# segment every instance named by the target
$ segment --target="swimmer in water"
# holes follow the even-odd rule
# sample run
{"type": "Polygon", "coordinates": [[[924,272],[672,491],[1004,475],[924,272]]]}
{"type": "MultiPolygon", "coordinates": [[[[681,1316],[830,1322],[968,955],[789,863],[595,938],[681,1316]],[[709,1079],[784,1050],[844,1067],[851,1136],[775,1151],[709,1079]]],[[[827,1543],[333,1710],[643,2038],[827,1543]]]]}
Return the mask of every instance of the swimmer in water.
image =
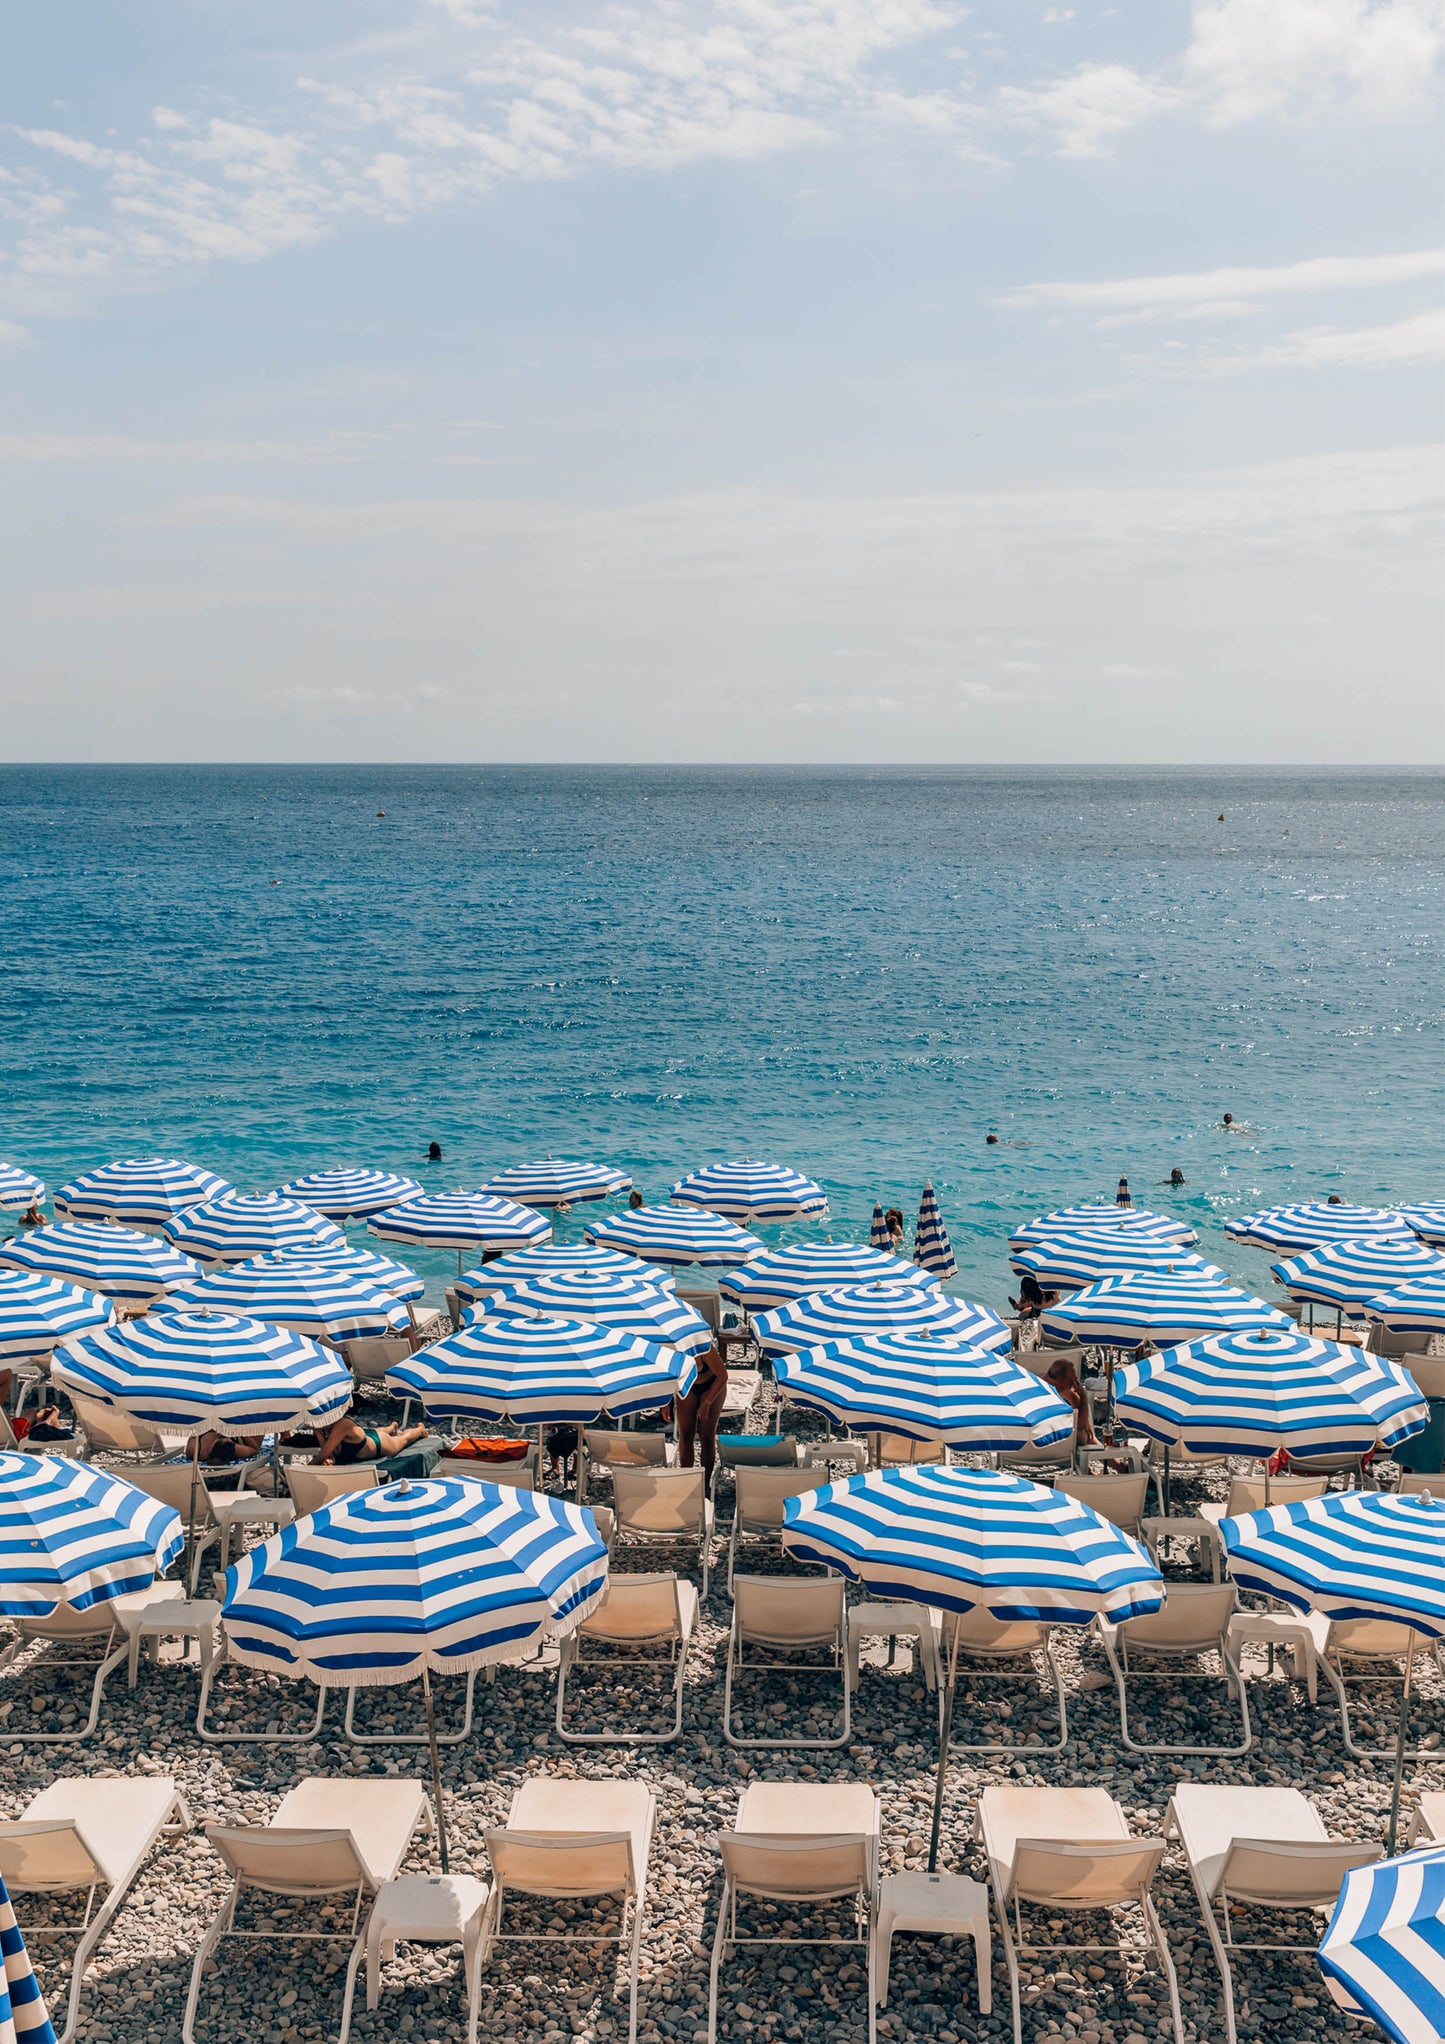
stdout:
{"type": "Polygon", "coordinates": [[[429,1143],[427,1152],[428,1160],[434,1162],[442,1160],[442,1151],[440,1143],[434,1140],[429,1143]]]}
{"type": "Polygon", "coordinates": [[[1180,1168],[1176,1166],[1172,1170],[1166,1183],[1174,1187],[1180,1187],[1186,1184],[1185,1176],[1180,1168]]]}
{"type": "Polygon", "coordinates": [[[629,1194],[628,1206],[632,1211],[642,1208],[644,1204],[644,1198],[640,1190],[633,1188],[629,1194]]]}
{"type": "Polygon", "coordinates": [[[1000,1140],[997,1134],[991,1132],[986,1135],[986,1144],[990,1146],[994,1146],[998,1145],[1000,1140]]]}

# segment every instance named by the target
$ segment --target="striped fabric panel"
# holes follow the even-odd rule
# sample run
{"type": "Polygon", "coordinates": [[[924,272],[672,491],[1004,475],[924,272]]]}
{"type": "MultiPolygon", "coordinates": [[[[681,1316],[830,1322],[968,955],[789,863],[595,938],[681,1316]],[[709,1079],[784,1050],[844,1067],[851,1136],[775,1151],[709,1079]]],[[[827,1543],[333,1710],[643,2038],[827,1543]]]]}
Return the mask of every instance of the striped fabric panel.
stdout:
{"type": "Polygon", "coordinates": [[[1445,1274],[1413,1281],[1396,1287],[1366,1302],[1365,1310],[1371,1318],[1379,1319],[1391,1332],[1431,1334],[1445,1332],[1445,1274]]]}
{"type": "Polygon", "coordinates": [[[958,1268],[944,1224],[933,1185],[930,1180],[924,1188],[915,1235],[913,1261],[918,1267],[940,1279],[956,1276],[958,1268]]]}
{"type": "Polygon", "coordinates": [[[632,1182],[629,1174],[611,1167],[578,1161],[546,1159],[507,1168],[493,1176],[482,1189],[487,1193],[536,1208],[549,1208],[612,1199],[628,1194],[632,1182]]]}
{"type": "Polygon", "coordinates": [[[1227,1281],[1226,1274],[1194,1253],[1174,1243],[1140,1232],[1132,1234],[1102,1228],[1068,1236],[1061,1236],[1011,1252],[1010,1261],[1015,1273],[1035,1275],[1041,1285],[1074,1288],[1090,1285],[1110,1276],[1125,1276],[1137,1271],[1190,1272],[1227,1281]]]}
{"type": "Polygon", "coordinates": [[[753,1318],[753,1331],[762,1348],[771,1355],[866,1335],[932,1330],[940,1334],[951,1334],[987,1350],[1011,1348],[1011,1335],[1002,1320],[987,1307],[951,1296],[922,1283],[912,1286],[881,1284],[838,1288],[807,1295],[753,1318]]]}
{"type": "Polygon", "coordinates": [[[577,1318],[603,1328],[700,1355],[712,1346],[713,1335],[706,1321],[691,1307],[678,1300],[673,1291],[605,1272],[583,1272],[571,1276],[553,1275],[535,1277],[509,1287],[466,1309],[468,1319],[530,1313],[577,1318]]]}
{"type": "Polygon", "coordinates": [[[1185,1246],[1198,1242],[1197,1233],[1188,1224],[1150,1210],[1101,1204],[1061,1210],[1039,1216],[1018,1228],[1010,1238],[1010,1249],[1015,1250],[1100,1228],[1116,1233],[1143,1234],[1185,1246]]]}
{"type": "Polygon", "coordinates": [[[386,1375],[388,1384],[418,1398],[432,1416],[509,1420],[516,1424],[590,1423],[605,1415],[619,1416],[654,1408],[689,1390],[697,1375],[691,1357],[675,1348],[576,1319],[538,1316],[500,1316],[479,1320],[397,1363],[386,1375]]]}
{"type": "Polygon", "coordinates": [[[216,1175],[182,1160],[159,1158],[116,1161],[88,1172],[56,1191],[54,1205],[57,1217],[78,1220],[114,1220],[140,1226],[158,1226],[187,1208],[230,1192],[235,1188],[216,1175]]]}
{"type": "Polygon", "coordinates": [[[1074,1430],[1074,1411],[1045,1383],[1011,1360],[953,1336],[923,1333],[870,1336],[781,1356],[774,1368],[778,1385],[789,1399],[821,1411],[857,1431],[884,1430],[957,1449],[1011,1451],[1068,1439],[1074,1430]]]}
{"type": "Polygon", "coordinates": [[[624,1252],[587,1244],[574,1245],[549,1244],[517,1250],[457,1277],[454,1288],[464,1304],[493,1295],[536,1277],[567,1276],[583,1272],[602,1272],[629,1277],[659,1289],[672,1289],[675,1281],[668,1271],[624,1252]]]}
{"type": "Polygon", "coordinates": [[[653,1263],[667,1266],[696,1265],[703,1267],[740,1265],[763,1247],[761,1241],[724,1218],[704,1209],[665,1204],[618,1212],[588,1225],[584,1232],[589,1243],[630,1253],[653,1263]]]}
{"type": "Polygon", "coordinates": [[[72,1336],[113,1321],[114,1311],[110,1299],[40,1272],[14,1269],[0,1270],[0,1364],[47,1353],[72,1336]]]}
{"type": "Polygon", "coordinates": [[[888,1232],[884,1210],[880,1202],[875,1202],[870,1225],[869,1244],[873,1249],[885,1252],[891,1252],[891,1238],[888,1232]]]}
{"type": "Polygon", "coordinates": [[[0,1210],[24,1210],[44,1198],[46,1189],[43,1181],[11,1163],[0,1161],[0,1210]]]}
{"type": "Polygon", "coordinates": [[[48,2011],[28,1955],[4,1881],[0,1877],[0,2044],[56,2044],[56,2035],[49,2018],[48,2011]]]}
{"type": "Polygon", "coordinates": [[[279,1193],[248,1195],[232,1192],[194,1207],[166,1223],[163,1232],[176,1248],[203,1263],[231,1263],[283,1249],[345,1241],[339,1228],[321,1213],[279,1193]]]}
{"type": "Polygon", "coordinates": [[[1277,1250],[1306,1250],[1366,1237],[1407,1237],[1413,1232],[1404,1212],[1365,1206],[1323,1202],[1261,1210],[1225,1222],[1225,1232],[1237,1240],[1277,1250]]]}
{"type": "Polygon", "coordinates": [[[241,1265],[218,1268],[174,1291],[168,1304],[186,1311],[239,1315],[310,1336],[342,1341],[404,1332],[410,1323],[404,1306],[391,1294],[343,1267],[298,1262],[287,1258],[262,1257],[241,1265]]]}
{"type": "MultiPolygon", "coordinates": [[[[285,1264],[302,1264],[343,1271],[368,1283],[376,1290],[400,1301],[417,1301],[425,1293],[425,1280],[408,1266],[372,1250],[356,1248],[344,1239],[337,1243],[277,1252],[275,1259],[285,1264]]],[[[274,1259],[251,1259],[230,1268],[243,1272],[274,1268],[274,1259]]]]}
{"type": "Polygon", "coordinates": [[[174,1511],[108,1471],[58,1457],[0,1454],[0,1615],[47,1616],[63,1601],[84,1609],[146,1586],[174,1560],[184,1543],[181,1522],[174,1511]]]}
{"type": "Polygon", "coordinates": [[[1064,1342],[1132,1347],[1146,1341],[1160,1345],[1185,1342],[1212,1334],[1272,1326],[1287,1330],[1293,1325],[1288,1315],[1216,1277],[1178,1271],[1137,1273],[1103,1279],[1076,1292],[1043,1313],[1043,1331],[1049,1339],[1064,1342]]]}
{"type": "Polygon", "coordinates": [[[479,1192],[460,1192],[452,1194],[425,1195],[372,1215],[368,1222],[369,1231],[383,1239],[461,1250],[486,1248],[513,1249],[546,1240],[550,1225],[533,1209],[479,1192]]]}
{"type": "Polygon", "coordinates": [[[425,1190],[420,1182],[406,1176],[377,1169],[359,1168],[338,1168],[312,1173],[279,1188],[279,1195],[296,1201],[336,1221],[366,1216],[420,1196],[425,1190]]]}
{"type": "Polygon", "coordinates": [[[1445,1247],[1445,1201],[1416,1203],[1400,1209],[1401,1214],[1416,1235],[1432,1246],[1445,1247]]]}
{"type": "Polygon", "coordinates": [[[148,1301],[201,1275],[200,1265],[155,1236],[132,1228],[104,1223],[71,1222],[37,1228],[30,1234],[0,1245],[0,1264],[49,1273],[75,1285],[124,1301],[148,1301]]]}
{"type": "Polygon", "coordinates": [[[1445,1848],[1437,1845],[1348,1872],[1317,1957],[1334,1999],[1349,2012],[1367,2014],[1395,2044],[1437,2044],[1445,2034],[1445,1848]]]}
{"type": "Polygon", "coordinates": [[[820,1184],[788,1167],[747,1159],[704,1167],[687,1175],[672,1188],[671,1197],[676,1202],[697,1206],[722,1216],[744,1222],[785,1220],[800,1217],[820,1218],[827,1213],[827,1198],[820,1184]]]}
{"type": "Polygon", "coordinates": [[[882,1282],[916,1286],[926,1279],[917,1265],[890,1252],[886,1227],[882,1228],[884,1248],[842,1242],[800,1243],[764,1250],[741,1267],[724,1275],[719,1281],[720,1289],[750,1312],[777,1306],[821,1290],[882,1282]]]}
{"type": "Polygon", "coordinates": [[[1222,1521],[1221,1530],[1233,1578],[1242,1586],[1281,1598],[1296,1608],[1319,1610],[1332,1619],[1360,1618],[1403,1623],[1429,1638],[1445,1637],[1445,1498],[1356,1490],[1280,1505],[1222,1521]]]}
{"type": "Polygon", "coordinates": [[[1347,1241],[1308,1251],[1270,1267],[1292,1298],[1346,1310],[1363,1308],[1373,1298],[1400,1284],[1427,1278],[1445,1280],[1445,1256],[1423,1244],[1417,1238],[1384,1236],[1347,1241]]]}

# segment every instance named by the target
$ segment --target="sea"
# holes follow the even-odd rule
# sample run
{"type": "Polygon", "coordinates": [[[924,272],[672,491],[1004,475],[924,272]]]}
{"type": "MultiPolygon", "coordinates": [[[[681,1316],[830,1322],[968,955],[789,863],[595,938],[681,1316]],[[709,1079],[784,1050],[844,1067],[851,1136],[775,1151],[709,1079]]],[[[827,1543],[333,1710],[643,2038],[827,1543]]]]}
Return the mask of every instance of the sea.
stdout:
{"type": "MultiPolygon", "coordinates": [[[[116,1156],[181,1155],[252,1191],[329,1164],[383,1164],[444,1190],[475,1186],[500,1167],[550,1154],[622,1165],[652,1201],[695,1165],[747,1155],[796,1165],[825,1185],[829,1220],[760,1231],[768,1238],[866,1239],[875,1200],[913,1216],[931,1178],[961,1270],[954,1290],[1003,1306],[1010,1227],[1052,1207],[1112,1199],[1123,1175],[1135,1200],[1187,1218],[1214,1261],[1269,1294],[1268,1258],[1225,1237],[1226,1218],[1262,1204],[1327,1197],[1376,1202],[1443,1197],[1445,778],[1436,768],[234,766],[0,767],[0,1155],[56,1183],[116,1156]]],[[[604,1209],[577,1208],[557,1224],[566,1240],[604,1209]]],[[[436,1288],[455,1262],[436,1253],[419,1260],[436,1288]]]]}

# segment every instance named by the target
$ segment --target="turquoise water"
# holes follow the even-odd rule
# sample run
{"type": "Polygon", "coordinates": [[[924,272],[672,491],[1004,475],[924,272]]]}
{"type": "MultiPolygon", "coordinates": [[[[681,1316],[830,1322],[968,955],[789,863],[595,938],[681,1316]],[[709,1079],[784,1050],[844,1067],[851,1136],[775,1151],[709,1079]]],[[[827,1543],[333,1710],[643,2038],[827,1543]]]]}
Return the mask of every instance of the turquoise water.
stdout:
{"type": "Polygon", "coordinates": [[[622,1164],[654,1198],[696,1163],[746,1153],[793,1163],[824,1181],[833,1209],[829,1233],[864,1237],[875,1197],[914,1214],[924,1177],[934,1178],[968,1292],[998,1304],[1009,1283],[1002,1242],[1010,1224],[1048,1206],[1113,1196],[1116,1180],[1192,1219],[1218,1261],[1259,1285],[1268,1259],[1227,1243],[1222,1220],[1255,1204],[1339,1193],[1362,1201],[1445,1195],[1440,1129],[1445,778],[1431,770],[289,768],[14,768],[0,770],[4,961],[0,990],[0,1152],[55,1182],[114,1155],[184,1154],[252,1190],[332,1162],[385,1163],[448,1190],[549,1150],[622,1164]],[[1189,1181],[1180,1194],[1159,1187],[1176,1164],[1189,1181]],[[1222,1132],[1226,1109],[1253,1132],[1222,1132]]]}

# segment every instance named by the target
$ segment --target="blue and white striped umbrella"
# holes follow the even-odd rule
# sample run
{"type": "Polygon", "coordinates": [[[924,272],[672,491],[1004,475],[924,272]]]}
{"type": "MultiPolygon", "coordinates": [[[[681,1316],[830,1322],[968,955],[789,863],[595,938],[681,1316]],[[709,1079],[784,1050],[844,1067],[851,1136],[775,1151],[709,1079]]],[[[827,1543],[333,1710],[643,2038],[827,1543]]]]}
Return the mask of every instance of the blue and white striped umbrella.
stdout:
{"type": "Polygon", "coordinates": [[[747,1224],[778,1221],[801,1217],[819,1219],[827,1214],[827,1198],[820,1184],[788,1167],[746,1159],[699,1168],[672,1187],[671,1199],[747,1224]]]}
{"type": "Polygon", "coordinates": [[[339,1418],[350,1404],[354,1387],[350,1373],[337,1357],[294,1332],[250,1318],[167,1308],[121,1326],[79,1338],[57,1357],[52,1375],[62,1388],[124,1412],[154,1430],[191,1437],[213,1430],[229,1437],[253,1436],[314,1420],[320,1426],[339,1418]]]}
{"type": "Polygon", "coordinates": [[[232,1659],[272,1673],[307,1677],[321,1686],[380,1686],[404,1682],[424,1671],[462,1674],[511,1657],[544,1629],[566,1634],[590,1613],[606,1589],[607,1555],[590,1512],[541,1493],[463,1479],[406,1481],[344,1495],[250,1549],[228,1572],[223,1622],[232,1659]]]}
{"type": "Polygon", "coordinates": [[[1413,1380],[1394,1362],[1287,1327],[1205,1337],[1124,1366],[1115,1373],[1115,1412],[1125,1422],[1168,1446],[1182,1446],[1192,1453],[1269,1457],[1281,1446],[1298,1456],[1363,1454],[1378,1446],[1390,1447],[1423,1430],[1428,1410],[1413,1380]]]}
{"type": "Polygon", "coordinates": [[[405,1359],[387,1372],[387,1383],[419,1398],[425,1409],[436,1417],[477,1417],[526,1425],[557,1422],[590,1423],[605,1415],[620,1416],[660,1406],[689,1389],[697,1376],[691,1357],[676,1349],[573,1318],[510,1315],[478,1321],[405,1359]]]}
{"type": "Polygon", "coordinates": [[[85,1221],[111,1220],[142,1227],[158,1227],[177,1213],[234,1190],[224,1179],[189,1163],[177,1159],[151,1158],[116,1161],[84,1174],[58,1190],[53,1200],[57,1218],[85,1221]]]}
{"type": "Polygon", "coordinates": [[[485,1248],[511,1249],[546,1240],[550,1232],[548,1222],[533,1209],[478,1191],[460,1191],[450,1194],[426,1194],[371,1216],[367,1229],[381,1239],[461,1251],[485,1248]]]}
{"type": "Polygon", "coordinates": [[[56,2044],[56,2037],[4,1881],[0,1878],[0,2044],[56,2044]]]}
{"type": "Polygon", "coordinates": [[[698,1355],[712,1347],[713,1335],[708,1323],[690,1306],[680,1301],[672,1290],[596,1271],[564,1276],[555,1274],[528,1279],[467,1308],[466,1320],[530,1313],[574,1318],[698,1355]]]}
{"type": "Polygon", "coordinates": [[[230,1192],[186,1211],[165,1224],[163,1232],[176,1248],[204,1263],[232,1263],[290,1248],[307,1247],[319,1243],[343,1244],[341,1229],[319,1212],[279,1193],[252,1195],[230,1192]]]}
{"type": "Polygon", "coordinates": [[[913,1260],[916,1266],[941,1280],[956,1276],[958,1269],[931,1180],[926,1183],[921,1201],[914,1242],[913,1260]]]}
{"type": "Polygon", "coordinates": [[[1011,1348],[1011,1335],[1002,1320],[987,1307],[953,1297],[927,1285],[872,1284],[831,1289],[803,1296],[753,1319],[753,1331],[761,1347],[769,1354],[805,1349],[858,1336],[928,1330],[941,1334],[950,1334],[988,1350],[1011,1348]]]}
{"type": "Polygon", "coordinates": [[[1014,1451],[1067,1439],[1074,1431],[1075,1413],[1049,1386],[1011,1360],[954,1337],[927,1331],[862,1337],[780,1357],[775,1372],[780,1391],[790,1400],[821,1411],[856,1431],[882,1430],[960,1450],[1014,1451]]]}
{"type": "MultiPolygon", "coordinates": [[[[906,1284],[935,1283],[914,1264],[885,1249],[848,1243],[807,1242],[766,1249],[720,1279],[718,1288],[750,1312],[764,1310],[821,1290],[871,1283],[906,1284]]],[[[883,1231],[885,1246],[888,1240],[886,1227],[883,1231]]]]}
{"type": "Polygon", "coordinates": [[[1370,1300],[1402,1284],[1428,1278],[1445,1278],[1445,1256],[1410,1236],[1365,1238],[1309,1251],[1271,1266],[1272,1272],[1294,1299],[1346,1311],[1365,1308],[1370,1300]]]}
{"type": "Polygon", "coordinates": [[[1445,1637],[1445,1498],[1360,1489],[1269,1506],[1263,1510],[1223,1520],[1221,1530],[1233,1577],[1241,1586],[1278,1597],[1300,1609],[1317,1609],[1333,1620],[1364,1619],[1404,1624],[1427,1637],[1445,1637]]]}
{"type": "Polygon", "coordinates": [[[665,1204],[619,1212],[587,1225],[584,1231],[587,1242],[633,1254],[656,1265],[677,1266],[696,1264],[703,1267],[740,1265],[763,1246],[760,1240],[710,1211],[684,1206],[665,1204]]]}
{"type": "Polygon", "coordinates": [[[1216,1334],[1269,1326],[1291,1329],[1290,1316],[1216,1277],[1193,1271],[1139,1272],[1103,1279],[1076,1292],[1043,1312],[1043,1331],[1050,1340],[1088,1345],[1135,1346],[1146,1341],[1162,1346],[1216,1334]]]}
{"type": "Polygon", "coordinates": [[[216,1269],[175,1291],[170,1303],[187,1311],[206,1310],[222,1314],[242,1315],[302,1334],[338,1342],[404,1332],[410,1323],[404,1306],[392,1295],[343,1267],[301,1262],[281,1255],[216,1269]]]}
{"type": "Polygon", "coordinates": [[[1318,1951],[1318,1962],[1334,2000],[1351,2014],[1367,2016],[1396,2044],[1438,2044],[1445,2035],[1445,1846],[1435,1844],[1406,1855],[1351,1870],[1345,1876],[1332,1918],[1318,1951]]]}
{"type": "Polygon", "coordinates": [[[64,1601],[83,1610],[149,1585],[180,1553],[184,1538],[178,1514],[110,1471],[60,1457],[0,1454],[0,1615],[46,1618],[64,1601]]]}
{"type": "Polygon", "coordinates": [[[891,1253],[891,1238],[888,1231],[884,1210],[880,1202],[875,1202],[870,1224],[869,1245],[872,1249],[891,1253]]]}
{"type": "Polygon", "coordinates": [[[0,1244],[0,1264],[49,1273],[76,1285],[124,1301],[149,1301],[201,1275],[200,1265],[152,1234],[114,1224],[73,1222],[39,1227],[29,1235],[0,1244]]]}
{"type": "Polygon", "coordinates": [[[8,1162],[0,1162],[0,1210],[27,1210],[45,1197],[45,1185],[39,1178],[8,1162]]]}
{"type": "Polygon", "coordinates": [[[787,1501],[782,1545],[787,1555],[838,1569],[876,1595],[960,1611],[980,1608],[1001,1619],[1085,1625],[1100,1614],[1115,1621],[1159,1611],[1165,1598],[1159,1573],[1142,1546],[1083,1503],[1011,1474],[954,1466],[918,1465],[858,1475],[787,1501]]]}
{"type": "Polygon", "coordinates": [[[358,1168],[332,1168],[304,1176],[281,1187],[279,1193],[335,1221],[364,1217],[417,1197],[425,1191],[421,1183],[409,1177],[382,1169],[358,1168]]]}
{"type": "Polygon", "coordinates": [[[1102,1228],[1033,1244],[1009,1254],[1013,1270],[1034,1275],[1042,1286],[1075,1289],[1091,1285],[1105,1278],[1145,1271],[1176,1273],[1189,1271],[1227,1282],[1225,1273],[1194,1253],[1174,1243],[1142,1233],[1133,1236],[1102,1228]]]}
{"type": "MultiPolygon", "coordinates": [[[[425,1293],[425,1280],[407,1266],[378,1252],[354,1247],[344,1238],[338,1242],[309,1245],[277,1252],[278,1259],[286,1264],[297,1263],[344,1271],[397,1300],[416,1301],[425,1293]]],[[[231,1268],[247,1273],[263,1264],[270,1269],[274,1259],[249,1259],[231,1268]]]]}
{"type": "Polygon", "coordinates": [[[1368,1237],[1409,1237],[1413,1230],[1403,1212],[1367,1206],[1321,1202],[1261,1210],[1225,1222],[1225,1232],[1236,1240],[1279,1250],[1307,1250],[1368,1237]]]}
{"type": "Polygon", "coordinates": [[[1112,1234],[1142,1234],[1184,1246],[1198,1242],[1197,1233],[1188,1224],[1149,1210],[1099,1204],[1060,1210],[1038,1216],[1018,1228],[1010,1238],[1010,1250],[1015,1251],[1066,1236],[1070,1237],[1096,1229],[1103,1229],[1112,1234]]]}
{"type": "Polygon", "coordinates": [[[659,1289],[672,1290],[675,1281],[669,1272],[624,1252],[587,1244],[575,1245],[549,1244],[515,1251],[458,1276],[454,1288],[464,1304],[496,1295],[514,1285],[541,1276],[569,1276],[585,1271],[631,1278],[659,1289]]]}
{"type": "Polygon", "coordinates": [[[1445,1201],[1414,1203],[1399,1210],[1416,1235],[1432,1246],[1445,1247],[1445,1201]]]}
{"type": "Polygon", "coordinates": [[[1370,1318],[1378,1320],[1391,1332],[1430,1334],[1445,1333],[1445,1273],[1397,1286],[1366,1302],[1365,1311],[1370,1318]]]}
{"type": "Polygon", "coordinates": [[[113,1321],[114,1311],[110,1299],[39,1272],[8,1269],[0,1271],[0,1364],[8,1364],[23,1358],[48,1355],[56,1346],[72,1336],[113,1321]]]}
{"type": "Polygon", "coordinates": [[[624,1196],[631,1190],[631,1177],[623,1171],[597,1164],[550,1158],[504,1169],[492,1177],[483,1188],[484,1192],[534,1208],[547,1209],[624,1196]]]}

